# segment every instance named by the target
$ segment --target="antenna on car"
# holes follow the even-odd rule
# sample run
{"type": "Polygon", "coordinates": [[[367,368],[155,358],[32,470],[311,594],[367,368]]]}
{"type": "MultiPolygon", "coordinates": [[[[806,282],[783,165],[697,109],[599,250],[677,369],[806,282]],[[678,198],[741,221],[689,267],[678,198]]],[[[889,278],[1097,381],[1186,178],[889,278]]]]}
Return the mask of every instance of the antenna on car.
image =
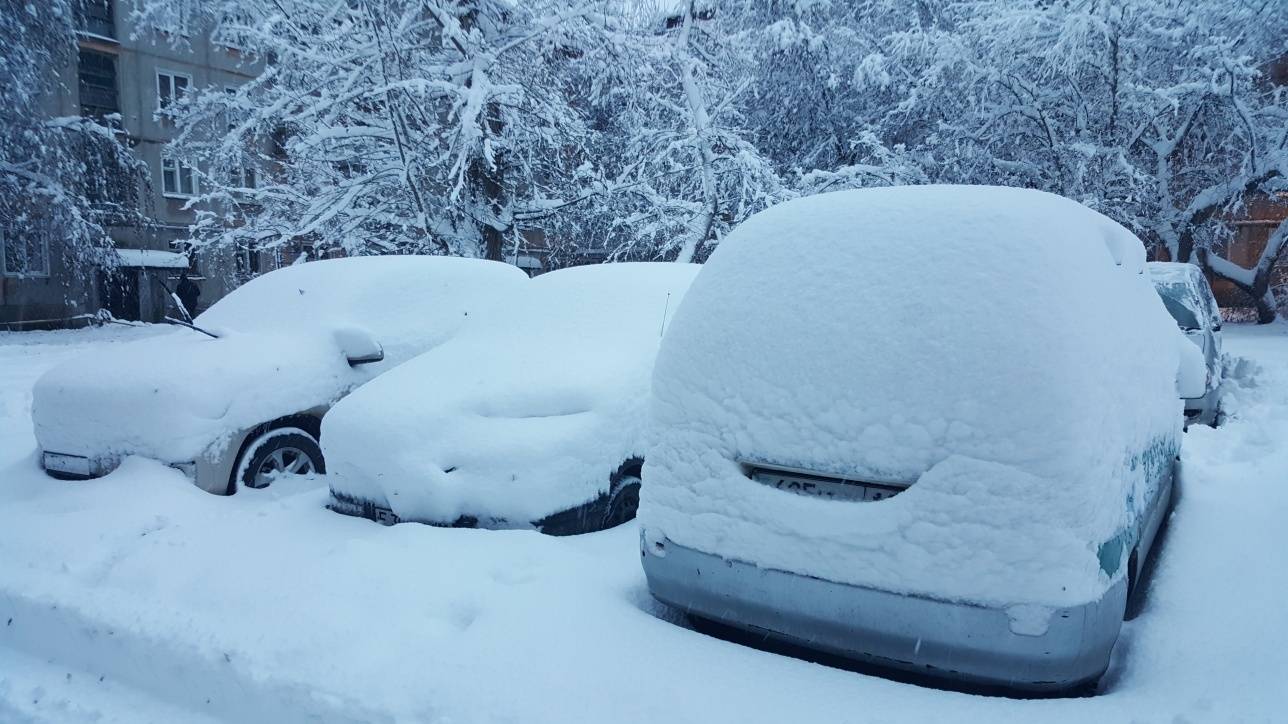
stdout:
{"type": "Polygon", "coordinates": [[[672,294],[668,291],[665,303],[659,333],[659,337],[662,337],[665,327],[667,311],[669,310],[669,301],[672,294]]]}

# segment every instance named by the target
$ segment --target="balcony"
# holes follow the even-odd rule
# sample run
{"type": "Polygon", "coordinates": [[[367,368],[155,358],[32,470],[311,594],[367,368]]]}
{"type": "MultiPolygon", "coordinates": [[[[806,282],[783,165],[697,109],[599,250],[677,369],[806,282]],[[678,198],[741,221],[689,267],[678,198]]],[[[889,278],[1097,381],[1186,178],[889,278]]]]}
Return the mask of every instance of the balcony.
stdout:
{"type": "Polygon", "coordinates": [[[114,40],[116,39],[113,0],[85,0],[78,7],[76,12],[77,30],[85,35],[114,40]]]}

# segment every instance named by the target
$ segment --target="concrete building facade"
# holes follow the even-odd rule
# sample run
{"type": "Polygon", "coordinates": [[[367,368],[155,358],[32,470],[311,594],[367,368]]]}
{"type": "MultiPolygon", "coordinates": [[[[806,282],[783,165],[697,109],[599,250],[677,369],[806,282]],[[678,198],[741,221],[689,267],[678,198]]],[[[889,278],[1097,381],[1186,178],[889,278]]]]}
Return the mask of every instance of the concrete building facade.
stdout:
{"type": "Polygon", "coordinates": [[[120,252],[117,272],[75,276],[64,266],[56,238],[40,240],[44,248],[17,247],[11,239],[0,245],[0,328],[61,326],[77,316],[105,309],[119,319],[158,321],[167,313],[168,294],[185,268],[201,289],[200,308],[204,308],[250,276],[272,263],[256,252],[223,250],[187,256],[182,241],[196,215],[187,205],[200,190],[200,181],[194,172],[169,156],[168,149],[176,133],[171,123],[156,115],[164,105],[196,88],[233,88],[253,78],[260,68],[234,48],[211,40],[210,32],[177,24],[173,27],[137,27],[131,17],[132,4],[118,0],[88,0],[78,18],[78,51],[75,68],[49,70],[60,74],[63,92],[44,100],[48,116],[120,117],[109,122],[148,169],[151,185],[134,190],[150,223],[140,226],[109,226],[109,232],[120,252]]]}

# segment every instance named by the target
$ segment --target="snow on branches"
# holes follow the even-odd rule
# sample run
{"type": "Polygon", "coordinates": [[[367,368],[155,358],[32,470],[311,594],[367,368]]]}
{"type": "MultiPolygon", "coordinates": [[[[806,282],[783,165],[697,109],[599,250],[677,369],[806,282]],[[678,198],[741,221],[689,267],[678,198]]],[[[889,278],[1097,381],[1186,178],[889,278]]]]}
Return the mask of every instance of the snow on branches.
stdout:
{"type": "Polygon", "coordinates": [[[196,92],[172,109],[181,134],[177,144],[206,178],[195,237],[206,243],[308,243],[362,253],[432,252],[503,257],[539,239],[555,264],[606,258],[702,259],[732,226],[757,210],[793,196],[859,186],[946,182],[1034,187],[1071,197],[1110,215],[1177,259],[1203,264],[1261,298],[1280,254],[1270,254],[1245,274],[1218,260],[1247,198],[1281,191],[1288,162],[1288,91],[1268,80],[1269,69],[1285,62],[1288,6],[1274,2],[1139,0],[1075,3],[1040,0],[961,0],[954,2],[767,0],[590,0],[586,2],[481,0],[140,0],[143,16],[200,18],[265,65],[260,77],[231,94],[219,89],[196,92]],[[244,184],[250,167],[259,183],[244,184]]]}
{"type": "Polygon", "coordinates": [[[113,244],[106,227],[141,224],[140,194],[148,176],[145,166],[128,151],[123,138],[110,128],[119,117],[50,117],[46,105],[49,98],[68,93],[63,76],[50,70],[75,67],[75,16],[80,0],[49,0],[39,3],[7,3],[0,22],[0,114],[0,237],[5,239],[7,273],[41,275],[50,273],[49,253],[60,252],[62,264],[74,277],[85,278],[93,269],[114,267],[113,244]]]}

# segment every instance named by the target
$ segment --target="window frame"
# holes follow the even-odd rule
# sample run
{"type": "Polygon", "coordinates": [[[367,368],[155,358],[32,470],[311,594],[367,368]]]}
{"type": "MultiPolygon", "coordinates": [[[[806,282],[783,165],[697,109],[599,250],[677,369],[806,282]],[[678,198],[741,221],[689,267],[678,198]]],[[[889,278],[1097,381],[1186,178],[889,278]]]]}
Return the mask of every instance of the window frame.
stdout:
{"type": "Polygon", "coordinates": [[[187,95],[194,87],[194,79],[193,74],[180,71],[176,71],[157,67],[155,71],[155,83],[154,88],[156,96],[155,111],[159,114],[164,112],[179,99],[187,95]],[[162,93],[162,77],[168,78],[170,87],[170,98],[169,105],[164,101],[162,93]],[[175,95],[175,78],[183,78],[186,82],[183,95],[175,95]]]}
{"type": "Polygon", "coordinates": [[[121,114],[121,84],[119,58],[116,54],[90,48],[80,47],[77,52],[76,72],[79,112],[83,117],[100,118],[121,114]],[[107,110],[109,113],[102,114],[87,112],[86,89],[106,94],[110,90],[113,107],[109,108],[95,104],[89,106],[95,110],[107,110]],[[101,68],[90,67],[87,75],[86,70],[86,58],[92,58],[103,61],[101,68]],[[101,80],[106,78],[110,69],[111,83],[110,89],[106,84],[87,83],[86,78],[101,80]]]}
{"type": "Polygon", "coordinates": [[[199,195],[199,181],[195,172],[195,168],[172,156],[163,154],[161,158],[161,188],[163,197],[173,199],[191,199],[199,195]],[[167,189],[167,164],[172,164],[176,191],[172,191],[167,189]],[[187,169],[191,191],[183,191],[182,172],[187,169]]]}
{"type": "Polygon", "coordinates": [[[0,228],[0,276],[20,279],[47,278],[51,276],[50,244],[48,235],[42,233],[38,235],[39,243],[42,248],[42,256],[43,268],[36,271],[27,270],[23,271],[11,271],[9,264],[10,259],[9,246],[13,239],[24,239],[30,244],[29,237],[21,236],[6,235],[4,230],[0,228]]]}

